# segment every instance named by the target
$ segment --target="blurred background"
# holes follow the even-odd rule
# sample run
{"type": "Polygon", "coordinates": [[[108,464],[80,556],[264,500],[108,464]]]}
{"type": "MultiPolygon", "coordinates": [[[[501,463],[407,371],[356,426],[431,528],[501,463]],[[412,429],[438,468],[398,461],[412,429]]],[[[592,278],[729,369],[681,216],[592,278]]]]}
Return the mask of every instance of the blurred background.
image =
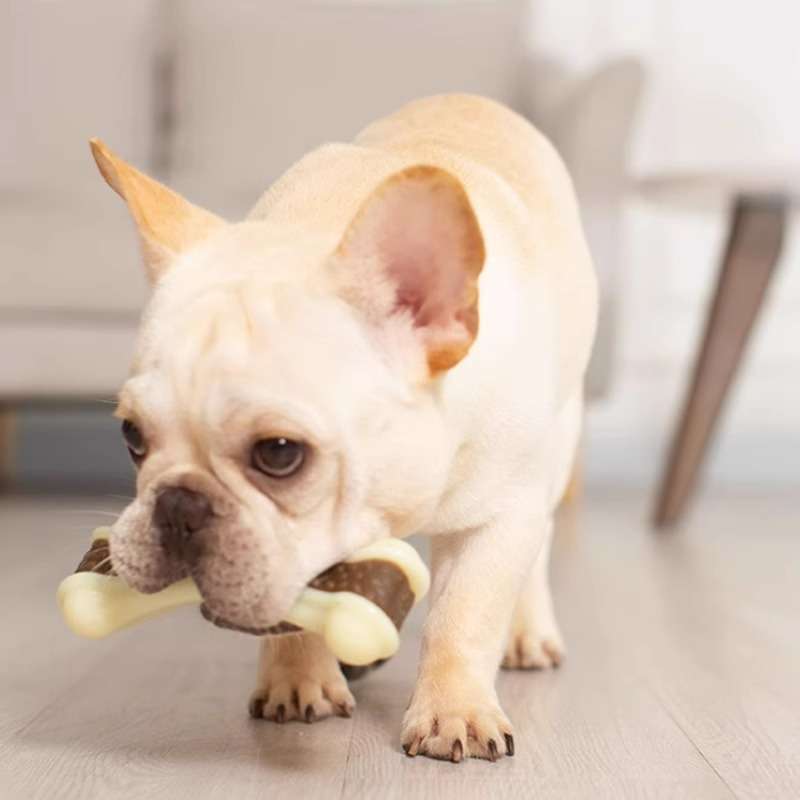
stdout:
{"type": "MultiPolygon", "coordinates": [[[[795,798],[800,797],[800,591],[800,244],[794,212],[800,199],[800,72],[797,55],[800,3],[780,0],[135,0],[0,0],[0,605],[4,648],[0,660],[0,796],[5,800],[40,798],[192,797],[410,798],[795,798]],[[278,727],[248,720],[244,712],[255,665],[252,636],[212,630],[191,608],[92,644],[68,634],[54,604],[54,588],[77,564],[93,527],[113,521],[133,492],[133,472],[112,413],[114,396],[126,376],[147,288],[129,213],[96,172],[86,140],[97,135],[125,159],[227,219],[242,218],[267,186],[303,153],[328,140],[349,140],[368,122],[419,96],[453,90],[494,96],[530,119],[556,143],[573,176],[601,285],[601,322],[590,374],[582,463],[586,502],[566,504],[559,516],[550,573],[569,655],[559,672],[502,672],[497,691],[516,728],[518,756],[497,765],[409,763],[399,748],[399,726],[412,686],[423,607],[409,619],[399,656],[354,688],[360,707],[353,720],[278,727]],[[686,521],[673,535],[655,535],[652,528],[686,521]]],[[[538,629],[538,591],[531,607],[531,645],[543,651],[550,622],[538,629]]],[[[494,610],[489,591],[480,618],[494,610]]]]}
{"type": "MultiPolygon", "coordinates": [[[[415,97],[446,91],[471,91],[502,99],[551,136],[573,173],[602,286],[603,306],[600,334],[589,381],[585,479],[591,486],[632,485],[656,494],[692,373],[725,246],[737,223],[730,209],[750,200],[780,227],[781,253],[773,240],[743,248],[766,276],[779,264],[762,305],[759,287],[740,283],[727,328],[714,331],[722,356],[739,363],[739,379],[717,423],[716,447],[707,465],[706,481],[721,486],[798,486],[800,479],[800,253],[790,225],[800,138],[800,77],[794,49],[800,6],[776,0],[736,5],[722,0],[400,0],[305,2],[294,0],[115,0],[3,0],[0,7],[0,468],[6,492],[131,492],[132,474],[109,403],[126,375],[138,318],[147,293],[132,227],[123,206],[97,176],[86,141],[97,135],[129,161],[223,216],[241,218],[267,185],[304,152],[325,141],[350,139],[364,124],[415,97]],[[743,359],[725,356],[727,337],[737,343],[761,304],[743,359]]],[[[725,393],[718,381],[698,391],[719,406],[725,393]]],[[[699,435],[704,442],[711,423],[706,418],[699,435]]]]}

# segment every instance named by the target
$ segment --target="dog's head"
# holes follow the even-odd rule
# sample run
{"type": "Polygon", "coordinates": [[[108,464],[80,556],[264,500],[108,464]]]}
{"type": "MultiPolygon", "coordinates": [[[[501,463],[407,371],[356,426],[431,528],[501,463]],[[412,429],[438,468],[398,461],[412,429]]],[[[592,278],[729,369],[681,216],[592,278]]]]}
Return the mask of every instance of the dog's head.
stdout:
{"type": "Polygon", "coordinates": [[[377,538],[410,533],[420,524],[442,493],[451,449],[438,407],[436,375],[460,362],[477,333],[477,279],[484,257],[482,235],[461,184],[448,173],[433,167],[412,167],[378,185],[331,248],[331,232],[308,227],[301,240],[266,221],[227,224],[129,166],[96,141],[91,149],[106,181],[126,202],[137,227],[153,292],[144,316],[131,376],[120,392],[118,411],[126,444],[138,469],[137,496],[113,527],[111,543],[115,568],[134,588],[151,593],[191,573],[212,615],[242,628],[262,628],[280,621],[304,585],[321,570],[377,538]]]}

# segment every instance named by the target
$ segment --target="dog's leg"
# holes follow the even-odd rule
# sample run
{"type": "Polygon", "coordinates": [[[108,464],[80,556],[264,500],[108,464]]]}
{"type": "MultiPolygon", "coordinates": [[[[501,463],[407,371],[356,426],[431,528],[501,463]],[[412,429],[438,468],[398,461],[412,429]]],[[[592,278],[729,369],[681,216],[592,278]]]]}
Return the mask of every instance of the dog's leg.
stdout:
{"type": "Polygon", "coordinates": [[[544,513],[506,514],[497,515],[492,523],[473,533],[435,537],[432,541],[432,564],[433,568],[432,605],[426,624],[417,684],[403,722],[402,744],[408,755],[422,754],[455,761],[470,756],[493,760],[503,755],[513,755],[514,746],[511,725],[499,705],[494,684],[515,603],[547,531],[547,517],[544,513]]]}
{"type": "Polygon", "coordinates": [[[355,706],[355,700],[350,692],[337,660],[318,635],[303,632],[294,634],[267,636],[262,641],[257,686],[250,699],[249,710],[252,717],[272,720],[279,723],[296,719],[309,723],[333,715],[349,717],[355,706]]]}
{"type": "Polygon", "coordinates": [[[548,567],[553,527],[552,520],[548,526],[545,543],[517,600],[502,666],[511,669],[541,669],[558,666],[564,658],[565,650],[562,637],[555,618],[548,576],[548,567]]]}
{"type": "MultiPolygon", "coordinates": [[[[554,526],[551,512],[547,518],[543,545],[518,597],[503,661],[504,668],[531,669],[559,666],[565,655],[563,640],[555,618],[548,576],[550,549],[554,526]]],[[[554,468],[552,477],[551,508],[555,508],[580,472],[580,435],[583,419],[583,401],[580,390],[570,400],[561,411],[550,441],[551,464],[554,468]]]]}

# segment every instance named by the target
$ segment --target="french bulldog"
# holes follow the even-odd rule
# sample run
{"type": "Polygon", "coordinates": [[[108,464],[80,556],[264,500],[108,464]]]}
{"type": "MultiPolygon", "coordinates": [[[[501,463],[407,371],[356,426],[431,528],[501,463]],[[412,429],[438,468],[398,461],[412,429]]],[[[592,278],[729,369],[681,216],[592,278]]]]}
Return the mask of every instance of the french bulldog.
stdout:
{"type": "MultiPolygon", "coordinates": [[[[513,730],[494,689],[498,665],[519,669],[555,667],[565,651],[553,610],[547,574],[553,515],[570,477],[581,427],[583,378],[595,333],[597,288],[570,179],[554,148],[526,120],[496,102],[475,96],[447,95],[418,100],[365,128],[352,143],[324,145],[304,157],[265,192],[245,221],[229,224],[133,168],[95,139],[90,145],[104,179],[124,200],[135,223],[153,292],[143,316],[131,372],[118,397],[124,438],[138,471],[136,496],[113,527],[110,543],[114,567],[132,587],[152,593],[190,573],[213,620],[247,631],[278,624],[306,583],[324,569],[376,539],[421,533],[431,537],[432,589],[415,689],[402,723],[401,744],[407,753],[459,761],[470,756],[493,760],[514,753],[513,730]]],[[[280,722],[350,714],[355,703],[339,664],[317,636],[298,633],[263,639],[252,714],[280,722]]]]}

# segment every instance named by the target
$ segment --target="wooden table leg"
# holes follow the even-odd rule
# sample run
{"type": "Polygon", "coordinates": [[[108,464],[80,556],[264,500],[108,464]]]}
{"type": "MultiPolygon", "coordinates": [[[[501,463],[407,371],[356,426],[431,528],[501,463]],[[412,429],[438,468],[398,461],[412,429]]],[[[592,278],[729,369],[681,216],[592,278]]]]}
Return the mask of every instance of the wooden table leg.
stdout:
{"type": "Polygon", "coordinates": [[[733,205],[727,243],[720,268],[715,294],[707,320],[703,339],[678,427],[673,438],[653,517],[656,527],[667,527],[679,521],[694,489],[702,463],[727,394],[731,386],[781,251],[789,204],[787,198],[779,196],[739,196],[733,205]]]}
{"type": "Polygon", "coordinates": [[[14,446],[14,415],[12,409],[4,406],[0,405],[0,491],[10,480],[12,470],[14,446]]]}

